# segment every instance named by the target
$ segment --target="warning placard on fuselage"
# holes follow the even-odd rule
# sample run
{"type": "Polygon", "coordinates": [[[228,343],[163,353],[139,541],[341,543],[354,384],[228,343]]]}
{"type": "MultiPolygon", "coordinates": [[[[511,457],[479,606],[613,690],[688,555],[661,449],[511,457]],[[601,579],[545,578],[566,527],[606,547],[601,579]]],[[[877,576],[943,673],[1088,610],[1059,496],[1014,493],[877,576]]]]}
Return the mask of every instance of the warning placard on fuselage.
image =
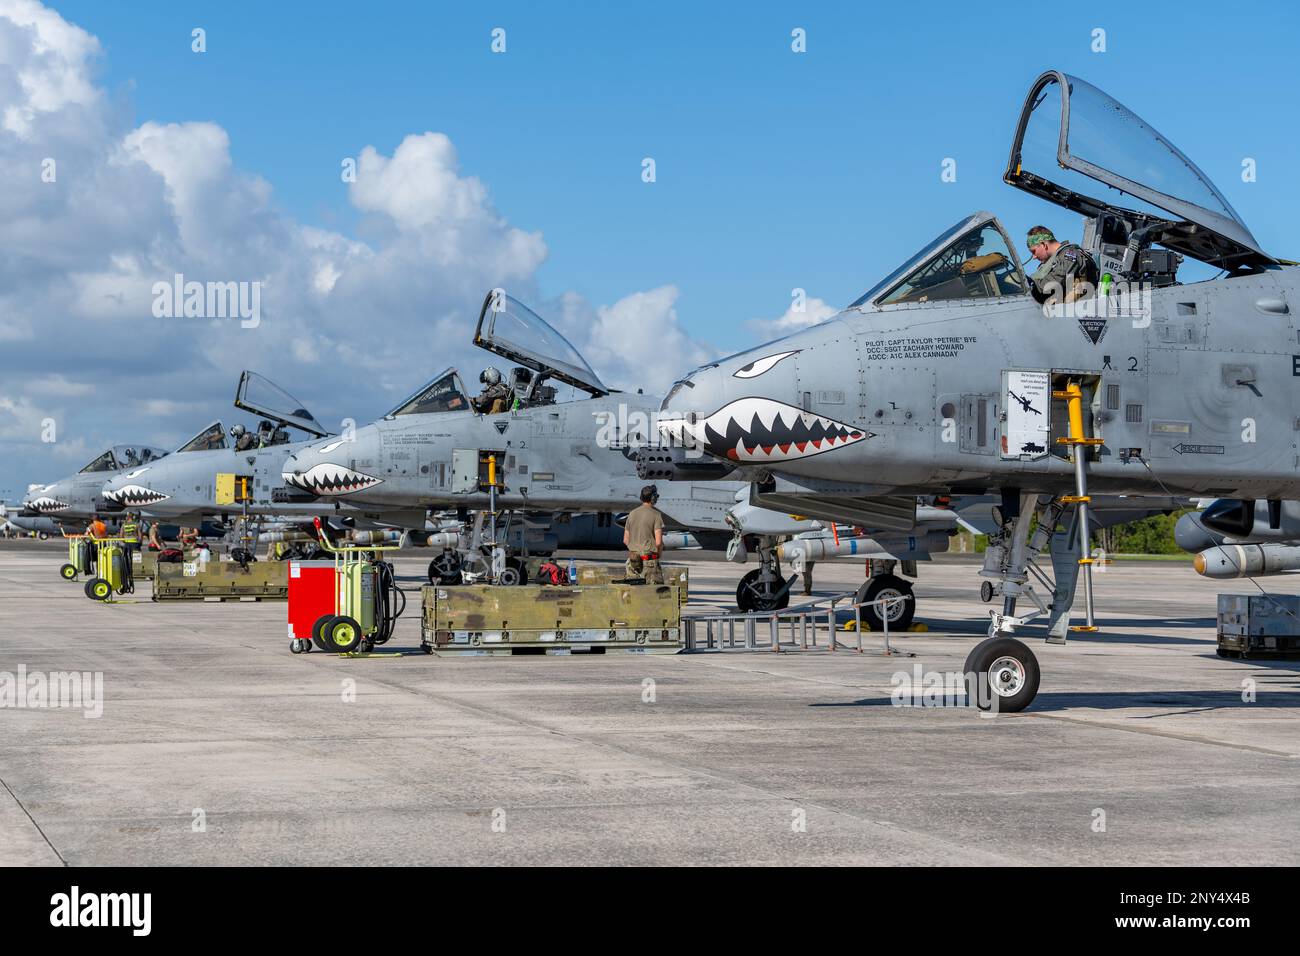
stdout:
{"type": "Polygon", "coordinates": [[[1051,395],[1050,374],[1045,371],[1028,371],[1006,370],[1003,374],[1004,407],[1006,411],[1006,420],[1002,439],[1001,456],[1005,459],[1017,459],[1030,460],[1045,457],[1048,452],[1050,425],[1051,395]]]}

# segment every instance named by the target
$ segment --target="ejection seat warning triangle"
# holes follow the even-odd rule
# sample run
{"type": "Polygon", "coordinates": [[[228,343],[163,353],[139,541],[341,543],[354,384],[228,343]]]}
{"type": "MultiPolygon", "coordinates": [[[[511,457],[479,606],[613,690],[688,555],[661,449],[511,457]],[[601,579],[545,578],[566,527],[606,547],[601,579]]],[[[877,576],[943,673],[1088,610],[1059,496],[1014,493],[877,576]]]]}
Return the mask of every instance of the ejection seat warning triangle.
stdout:
{"type": "Polygon", "coordinates": [[[1108,326],[1106,318],[1078,318],[1078,324],[1083,334],[1093,345],[1097,345],[1105,335],[1108,326]]]}
{"type": "Polygon", "coordinates": [[[1050,378],[1048,372],[1007,370],[1003,372],[1004,388],[1003,407],[1007,410],[1001,445],[1001,458],[1032,460],[1046,456],[1050,426],[1050,378]]]}

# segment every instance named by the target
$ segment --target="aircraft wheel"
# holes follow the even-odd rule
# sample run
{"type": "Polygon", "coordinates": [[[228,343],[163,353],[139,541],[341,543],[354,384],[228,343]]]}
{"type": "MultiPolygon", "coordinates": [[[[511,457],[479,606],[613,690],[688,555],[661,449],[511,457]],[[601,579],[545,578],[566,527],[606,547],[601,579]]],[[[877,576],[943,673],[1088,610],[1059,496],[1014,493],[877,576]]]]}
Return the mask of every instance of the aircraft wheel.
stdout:
{"type": "Polygon", "coordinates": [[[78,572],[75,566],[69,563],[64,563],[60,569],[60,573],[63,578],[70,581],[75,580],[78,572]]]}
{"type": "Polygon", "coordinates": [[[109,582],[105,579],[96,577],[86,582],[84,589],[86,596],[92,600],[101,601],[105,601],[111,596],[112,588],[109,582]]]}
{"type": "Polygon", "coordinates": [[[332,618],[321,629],[322,640],[330,650],[340,653],[345,653],[357,650],[363,642],[363,636],[360,624],[350,617],[343,614],[332,618]]]}
{"type": "Polygon", "coordinates": [[[527,583],[527,571],[523,561],[517,558],[510,558],[507,562],[499,578],[497,583],[504,586],[512,586],[523,585],[527,583]]]}
{"type": "Polygon", "coordinates": [[[48,533],[42,531],[38,533],[38,539],[42,541],[48,540],[49,536],[48,533]]]}
{"type": "Polygon", "coordinates": [[[972,650],[965,663],[965,673],[977,675],[976,704],[981,709],[1002,712],[1019,712],[1032,702],[1038,690],[1040,678],[1040,670],[1036,657],[1025,644],[1011,637],[986,638],[972,650]]]}
{"type": "Polygon", "coordinates": [[[981,583],[980,593],[981,598],[984,603],[989,603],[992,599],[994,595],[994,586],[992,582],[987,580],[981,583]]]}
{"type": "MultiPolygon", "coordinates": [[[[860,586],[855,597],[856,602],[872,601],[886,597],[911,596],[913,592],[911,584],[904,579],[893,575],[879,575],[871,578],[860,586]]],[[[915,612],[915,599],[899,604],[890,605],[888,611],[890,632],[905,632],[912,622],[915,612]]],[[[873,631],[883,631],[884,626],[883,606],[878,606],[862,607],[862,615],[873,631]]]]}
{"type": "Polygon", "coordinates": [[[736,601],[738,609],[744,613],[769,611],[786,609],[789,602],[789,590],[784,590],[778,598],[775,592],[781,592],[787,581],[778,574],[768,585],[761,581],[762,568],[755,568],[744,575],[737,586],[736,601]]]}
{"type": "Polygon", "coordinates": [[[459,584],[461,580],[462,562],[460,554],[452,550],[447,550],[432,560],[429,565],[428,572],[428,577],[430,584],[454,585],[459,584]]]}

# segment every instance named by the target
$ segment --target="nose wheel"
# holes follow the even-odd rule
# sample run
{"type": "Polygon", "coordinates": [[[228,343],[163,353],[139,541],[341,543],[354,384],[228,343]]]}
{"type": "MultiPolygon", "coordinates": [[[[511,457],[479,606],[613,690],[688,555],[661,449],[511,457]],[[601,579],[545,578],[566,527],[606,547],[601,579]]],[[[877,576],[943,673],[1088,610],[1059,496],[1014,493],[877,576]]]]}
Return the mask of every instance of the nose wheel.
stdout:
{"type": "Polygon", "coordinates": [[[453,550],[447,550],[431,561],[427,571],[430,584],[452,585],[461,583],[461,575],[463,564],[460,554],[453,550]]]}
{"type": "Polygon", "coordinates": [[[1038,661],[1030,649],[1020,641],[1009,637],[992,637],[980,642],[971,652],[966,660],[964,670],[967,675],[976,675],[975,702],[980,709],[1001,712],[1019,712],[1033,702],[1039,688],[1040,672],[1038,661]]]}
{"type": "Polygon", "coordinates": [[[755,568],[743,576],[737,587],[736,602],[739,610],[745,612],[782,610],[789,605],[789,591],[786,580],[780,574],[770,575],[764,580],[763,568],[755,568]]]}

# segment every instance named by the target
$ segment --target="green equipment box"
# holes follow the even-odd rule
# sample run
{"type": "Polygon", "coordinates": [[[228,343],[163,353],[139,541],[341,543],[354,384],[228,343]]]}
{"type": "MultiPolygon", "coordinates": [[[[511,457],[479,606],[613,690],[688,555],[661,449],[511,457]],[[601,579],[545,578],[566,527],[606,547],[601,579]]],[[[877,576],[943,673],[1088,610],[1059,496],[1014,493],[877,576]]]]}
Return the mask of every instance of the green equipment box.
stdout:
{"type": "Polygon", "coordinates": [[[153,585],[153,601],[182,600],[288,600],[288,561],[257,561],[244,566],[232,561],[208,561],[205,566],[197,561],[188,560],[181,563],[157,562],[153,585]]]}
{"type": "MultiPolygon", "coordinates": [[[[604,565],[583,565],[578,567],[577,585],[584,586],[607,585],[626,579],[626,570],[624,566],[604,565]]],[[[684,567],[661,566],[664,583],[678,588],[680,604],[684,606],[688,601],[688,569],[684,567]]],[[[565,565],[565,561],[559,561],[561,567],[565,565]]]]}
{"type": "Polygon", "coordinates": [[[1219,594],[1218,600],[1217,636],[1219,657],[1300,659],[1300,596],[1287,594],[1261,594],[1239,595],[1219,594]]]}
{"type": "Polygon", "coordinates": [[[538,585],[510,586],[483,585],[451,586],[428,585],[422,588],[422,650],[442,656],[479,655],[495,656],[588,653],[676,654],[681,648],[681,589],[675,585],[624,584],[614,583],[575,587],[538,585]]]}
{"type": "Polygon", "coordinates": [[[158,563],[157,557],[158,552],[142,549],[136,549],[133,553],[135,576],[139,578],[152,578],[155,574],[158,563]]]}

